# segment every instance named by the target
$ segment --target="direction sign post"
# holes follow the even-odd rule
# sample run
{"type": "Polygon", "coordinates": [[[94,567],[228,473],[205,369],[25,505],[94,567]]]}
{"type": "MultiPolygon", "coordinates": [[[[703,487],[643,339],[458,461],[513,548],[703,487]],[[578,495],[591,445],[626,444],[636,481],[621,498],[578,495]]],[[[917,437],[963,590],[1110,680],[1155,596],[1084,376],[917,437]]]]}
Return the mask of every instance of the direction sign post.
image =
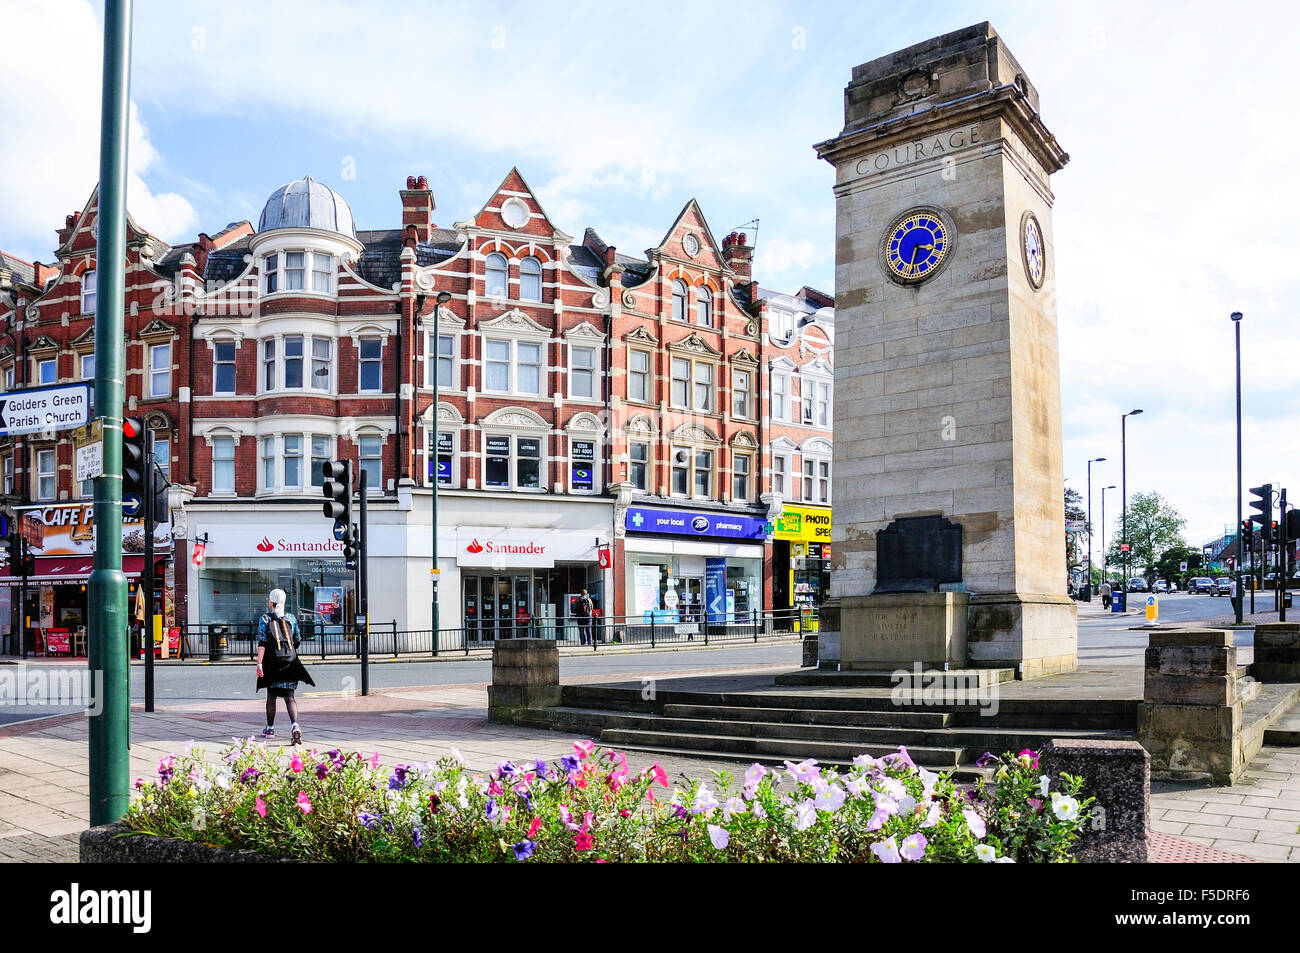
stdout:
{"type": "Polygon", "coordinates": [[[90,389],[88,384],[80,383],[23,389],[0,394],[0,436],[5,436],[69,430],[87,424],[90,419],[90,389]]]}

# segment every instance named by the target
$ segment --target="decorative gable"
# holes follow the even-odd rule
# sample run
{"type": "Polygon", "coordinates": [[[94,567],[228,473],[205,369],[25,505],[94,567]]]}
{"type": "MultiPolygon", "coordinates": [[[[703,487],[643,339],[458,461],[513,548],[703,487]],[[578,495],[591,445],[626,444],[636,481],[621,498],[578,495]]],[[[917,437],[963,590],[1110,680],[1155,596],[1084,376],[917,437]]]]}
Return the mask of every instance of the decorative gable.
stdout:
{"type": "Polygon", "coordinates": [[[603,342],[605,338],[605,334],[589,323],[584,321],[564,333],[566,339],[588,340],[596,342],[603,342]]]}
{"type": "Polygon", "coordinates": [[[172,336],[175,330],[161,319],[155,318],[146,325],[139,333],[139,337],[144,338],[149,337],[172,336]]]}
{"type": "Polygon", "coordinates": [[[58,343],[46,335],[42,335],[27,347],[30,351],[37,351],[56,350],[60,347],[58,343]]]}
{"type": "Polygon", "coordinates": [[[694,353],[715,357],[721,357],[721,352],[715,349],[696,333],[692,332],[686,337],[667,346],[670,351],[694,353]]]}
{"type": "Polygon", "coordinates": [[[644,326],[638,325],[631,331],[624,336],[624,341],[630,344],[637,344],[658,345],[658,338],[648,329],[644,326]]]}
{"type": "Polygon", "coordinates": [[[549,337],[551,330],[537,322],[518,308],[512,308],[495,318],[479,323],[480,331],[502,333],[516,335],[537,335],[549,337]]]}

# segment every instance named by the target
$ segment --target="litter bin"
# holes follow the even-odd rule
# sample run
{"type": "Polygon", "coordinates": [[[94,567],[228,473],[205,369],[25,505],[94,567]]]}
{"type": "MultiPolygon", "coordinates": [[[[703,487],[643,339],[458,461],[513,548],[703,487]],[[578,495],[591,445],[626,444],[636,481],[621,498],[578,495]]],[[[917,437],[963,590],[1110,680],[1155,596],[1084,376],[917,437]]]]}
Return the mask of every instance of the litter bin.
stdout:
{"type": "Polygon", "coordinates": [[[228,648],[226,626],[211,626],[208,636],[209,654],[209,661],[219,661],[226,656],[228,648]]]}
{"type": "Polygon", "coordinates": [[[1110,608],[1113,613],[1117,613],[1122,611],[1122,604],[1123,594],[1119,591],[1113,591],[1111,595],[1111,604],[1110,608]]]}

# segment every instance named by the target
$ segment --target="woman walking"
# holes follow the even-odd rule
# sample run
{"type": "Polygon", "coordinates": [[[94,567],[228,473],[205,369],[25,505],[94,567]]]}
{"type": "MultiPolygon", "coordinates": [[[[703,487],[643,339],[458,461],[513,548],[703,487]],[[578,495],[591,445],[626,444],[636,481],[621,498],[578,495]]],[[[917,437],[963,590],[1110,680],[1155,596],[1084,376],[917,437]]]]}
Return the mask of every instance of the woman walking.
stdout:
{"type": "Polygon", "coordinates": [[[301,731],[298,723],[295,693],[298,682],[303,680],[314,687],[314,682],[299,659],[296,650],[302,640],[295,617],[285,615],[286,592],[277,588],[268,593],[269,609],[259,620],[257,643],[257,691],[267,688],[266,724],[261,737],[270,738],[275,736],[274,727],[277,697],[284,698],[286,711],[291,720],[292,745],[301,744],[301,731]]]}

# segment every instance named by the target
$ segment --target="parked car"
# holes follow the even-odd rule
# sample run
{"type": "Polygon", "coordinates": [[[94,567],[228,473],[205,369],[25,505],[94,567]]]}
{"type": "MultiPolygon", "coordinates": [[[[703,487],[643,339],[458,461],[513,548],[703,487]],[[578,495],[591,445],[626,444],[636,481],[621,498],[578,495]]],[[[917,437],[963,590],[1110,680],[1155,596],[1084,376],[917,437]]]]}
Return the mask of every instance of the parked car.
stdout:
{"type": "Polygon", "coordinates": [[[1208,577],[1195,577],[1190,580],[1188,588],[1189,593],[1198,594],[1208,593],[1212,595],[1216,594],[1216,588],[1213,580],[1208,577]]]}
{"type": "Polygon", "coordinates": [[[1216,581],[1216,591],[1211,594],[1218,595],[1230,595],[1231,593],[1233,580],[1229,577],[1219,577],[1216,581]]]}
{"type": "Polygon", "coordinates": [[[1170,584],[1165,580],[1159,579],[1154,582],[1153,592],[1158,593],[1166,593],[1170,591],[1170,584]]]}

